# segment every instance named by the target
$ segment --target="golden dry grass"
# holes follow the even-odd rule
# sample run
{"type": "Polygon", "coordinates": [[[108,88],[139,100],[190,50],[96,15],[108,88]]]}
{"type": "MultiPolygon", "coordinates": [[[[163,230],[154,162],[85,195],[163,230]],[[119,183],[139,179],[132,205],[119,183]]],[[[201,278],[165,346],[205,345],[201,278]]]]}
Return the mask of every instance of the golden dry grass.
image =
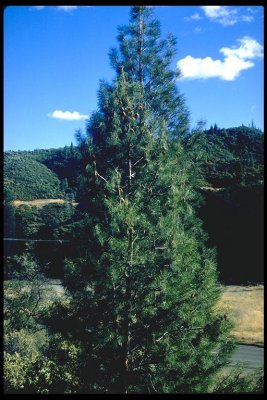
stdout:
{"type": "Polygon", "coordinates": [[[240,342],[258,344],[264,344],[264,288],[262,284],[257,286],[224,286],[222,296],[218,304],[218,308],[230,318],[234,321],[235,326],[233,332],[234,337],[240,342]]]}
{"type": "MultiPolygon", "coordinates": [[[[37,199],[35,200],[24,201],[20,200],[14,200],[13,203],[14,206],[17,207],[21,205],[25,205],[39,207],[37,208],[43,207],[48,204],[53,203],[58,203],[62,204],[65,203],[65,200],[61,199],[37,199]]],[[[77,205],[79,203],[72,203],[73,205],[77,205]]]]}

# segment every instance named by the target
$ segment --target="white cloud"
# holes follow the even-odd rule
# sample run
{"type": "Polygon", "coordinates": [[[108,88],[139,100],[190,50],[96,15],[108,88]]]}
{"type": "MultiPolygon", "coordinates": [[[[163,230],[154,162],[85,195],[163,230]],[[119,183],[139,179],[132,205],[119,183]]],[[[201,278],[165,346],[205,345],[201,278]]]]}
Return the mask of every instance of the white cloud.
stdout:
{"type": "Polygon", "coordinates": [[[258,13],[259,11],[259,7],[258,6],[254,6],[252,9],[252,7],[248,7],[247,10],[249,13],[254,14],[258,13]]]}
{"type": "Polygon", "coordinates": [[[33,6],[33,8],[37,10],[41,10],[45,8],[45,6],[33,6]]]}
{"type": "MultiPolygon", "coordinates": [[[[203,6],[199,7],[204,11],[206,17],[213,21],[217,22],[224,26],[230,26],[234,25],[239,22],[251,22],[255,19],[252,15],[239,14],[240,9],[235,8],[232,6],[203,6]]],[[[253,10],[249,8],[245,8],[247,9],[245,10],[251,14],[251,11],[253,14],[253,10]]]]}
{"type": "Polygon", "coordinates": [[[183,18],[187,21],[195,20],[199,20],[203,19],[200,15],[199,13],[194,13],[194,14],[188,17],[183,18]]]}
{"type": "Polygon", "coordinates": [[[230,48],[224,47],[219,50],[226,56],[235,56],[239,58],[244,59],[248,58],[249,59],[259,57],[263,57],[263,46],[254,39],[251,38],[247,36],[243,37],[243,38],[238,40],[238,41],[241,45],[238,47],[234,47],[230,48]]]}
{"type": "Polygon", "coordinates": [[[63,11],[68,12],[72,11],[78,8],[78,6],[57,6],[58,9],[63,11]]]}
{"type": "Polygon", "coordinates": [[[238,20],[237,14],[237,10],[226,6],[201,6],[201,8],[209,19],[213,20],[223,25],[223,26],[227,26],[234,25],[238,20]]]}
{"type": "Polygon", "coordinates": [[[251,15],[243,15],[242,17],[241,15],[241,20],[245,22],[250,22],[254,21],[254,17],[251,15]]]}
{"type": "MultiPolygon", "coordinates": [[[[54,7],[58,9],[59,11],[70,12],[77,9],[79,7],[81,7],[81,6],[51,6],[49,7],[54,7]]],[[[37,10],[41,10],[47,7],[48,6],[33,6],[31,7],[37,10]]],[[[82,7],[85,7],[88,8],[92,6],[82,6],[82,7]]]]}
{"type": "Polygon", "coordinates": [[[231,81],[237,78],[240,74],[242,70],[245,70],[254,66],[254,64],[251,59],[263,57],[263,46],[255,40],[249,37],[244,37],[238,40],[241,46],[228,48],[226,47],[221,48],[220,51],[224,56],[224,60],[214,60],[210,57],[200,58],[195,58],[189,55],[177,62],[177,66],[181,72],[180,80],[197,79],[219,78],[225,80],[231,81]]]}
{"type": "Polygon", "coordinates": [[[210,56],[203,59],[199,58],[195,58],[188,56],[183,59],[179,61],[177,65],[180,69],[182,73],[182,77],[179,79],[205,79],[215,77],[225,80],[233,80],[239,75],[240,71],[254,66],[253,62],[242,60],[236,57],[230,57],[223,61],[219,60],[213,60],[210,56]]]}
{"type": "Polygon", "coordinates": [[[51,113],[53,114],[49,114],[47,115],[51,118],[67,120],[71,121],[74,120],[84,120],[88,119],[89,116],[87,115],[83,115],[76,111],[73,112],[67,111],[56,110],[51,113]]]}

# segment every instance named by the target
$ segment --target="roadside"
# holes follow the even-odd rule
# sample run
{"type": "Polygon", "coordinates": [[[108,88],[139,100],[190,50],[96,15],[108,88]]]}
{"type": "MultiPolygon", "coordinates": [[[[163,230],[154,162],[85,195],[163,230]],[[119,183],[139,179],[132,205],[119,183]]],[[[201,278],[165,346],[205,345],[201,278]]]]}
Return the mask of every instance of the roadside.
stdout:
{"type": "Polygon", "coordinates": [[[231,362],[229,366],[232,367],[236,365],[238,363],[242,363],[245,369],[253,370],[264,366],[264,348],[262,347],[250,345],[238,344],[231,358],[231,362]]]}
{"type": "Polygon", "coordinates": [[[235,324],[233,334],[239,344],[244,344],[258,346],[264,346],[264,285],[258,285],[256,286],[223,286],[223,291],[222,296],[217,306],[226,317],[233,319],[235,324]]]}
{"type": "MultiPolygon", "coordinates": [[[[234,323],[234,328],[232,332],[238,346],[242,345],[253,346],[256,348],[262,348],[264,344],[264,287],[262,284],[257,286],[223,286],[222,296],[216,307],[225,317],[231,319],[234,323]]],[[[42,286],[42,297],[44,301],[52,302],[55,298],[64,296],[65,291],[60,279],[46,279],[46,281],[42,286]]],[[[4,287],[6,291],[6,294],[8,294],[12,286],[5,282],[4,287]]]]}
{"type": "MultiPolygon", "coordinates": [[[[264,347],[264,285],[258,285],[256,286],[223,286],[223,291],[222,296],[217,306],[217,307],[227,318],[231,318],[234,322],[233,336],[236,338],[236,343],[239,345],[243,345],[259,347],[264,347]]],[[[64,295],[64,290],[59,279],[50,279],[49,284],[58,295],[64,295]]]]}

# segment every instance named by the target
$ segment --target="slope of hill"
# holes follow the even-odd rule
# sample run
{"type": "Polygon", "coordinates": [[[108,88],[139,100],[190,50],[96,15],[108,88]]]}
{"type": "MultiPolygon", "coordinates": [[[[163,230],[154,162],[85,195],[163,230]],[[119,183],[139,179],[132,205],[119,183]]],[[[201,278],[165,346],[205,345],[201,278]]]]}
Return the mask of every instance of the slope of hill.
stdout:
{"type": "Polygon", "coordinates": [[[228,284],[246,284],[250,282],[263,282],[263,196],[263,168],[264,134],[256,128],[243,126],[225,129],[219,129],[216,125],[208,130],[195,132],[192,136],[188,138],[188,144],[195,148],[195,153],[200,160],[205,184],[200,188],[204,201],[198,213],[209,238],[209,245],[216,248],[219,273],[221,282],[228,284]]]}
{"type": "Polygon", "coordinates": [[[29,155],[22,154],[15,152],[8,152],[4,154],[4,188],[11,193],[13,199],[20,200],[28,200],[52,198],[63,198],[63,193],[60,187],[60,181],[56,175],[44,165],[34,159],[29,155]]]}
{"type": "Polygon", "coordinates": [[[22,156],[30,157],[46,166],[50,170],[55,173],[60,180],[64,182],[63,186],[68,187],[68,191],[74,194],[77,184],[77,177],[83,169],[81,163],[81,156],[79,148],[72,145],[66,146],[61,148],[41,149],[30,151],[23,151],[19,152],[22,156]]]}
{"type": "Polygon", "coordinates": [[[206,160],[204,168],[205,177],[211,186],[216,187],[227,187],[235,185],[247,186],[253,184],[259,183],[263,178],[263,154],[264,136],[262,132],[256,128],[243,126],[225,129],[220,129],[215,126],[201,133],[198,139],[200,142],[200,147],[206,154],[206,160]]]}

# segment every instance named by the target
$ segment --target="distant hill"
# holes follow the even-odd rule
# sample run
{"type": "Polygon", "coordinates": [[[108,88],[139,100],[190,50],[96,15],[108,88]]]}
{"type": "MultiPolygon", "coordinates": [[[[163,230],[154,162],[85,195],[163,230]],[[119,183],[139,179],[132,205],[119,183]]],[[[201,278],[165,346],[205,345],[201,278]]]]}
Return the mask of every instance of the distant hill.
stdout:
{"type": "Polygon", "coordinates": [[[206,158],[204,164],[204,177],[206,181],[206,186],[202,192],[205,201],[199,212],[199,216],[202,220],[204,228],[209,237],[209,245],[216,248],[218,264],[221,282],[229,284],[246,284],[250,282],[263,282],[263,264],[263,250],[264,246],[263,239],[263,217],[264,141],[264,133],[253,127],[242,126],[234,128],[220,129],[215,126],[198,134],[197,138],[199,151],[203,151],[206,158]]]}
{"type": "Polygon", "coordinates": [[[256,128],[243,126],[225,129],[219,129],[216,125],[207,130],[197,133],[192,137],[198,144],[199,151],[204,152],[206,160],[204,164],[204,173],[206,181],[213,187],[229,187],[238,185],[247,186],[262,183],[263,177],[263,165],[264,137],[263,132],[256,128]]]}
{"type": "Polygon", "coordinates": [[[59,178],[43,164],[37,161],[29,155],[21,154],[18,152],[6,152],[4,155],[4,188],[11,193],[12,198],[18,200],[28,200],[52,198],[62,198],[64,194],[61,188],[61,184],[59,178]]]}
{"type": "Polygon", "coordinates": [[[71,144],[70,146],[66,146],[61,148],[53,149],[40,149],[32,151],[24,152],[24,153],[29,155],[37,161],[43,164],[57,175],[60,180],[67,180],[68,188],[76,189],[77,177],[83,170],[81,160],[81,155],[80,151],[78,147],[71,144]]]}
{"type": "MultiPolygon", "coordinates": [[[[205,184],[206,188],[221,188],[237,186],[246,186],[263,183],[263,146],[264,136],[262,131],[253,127],[243,126],[225,129],[218,128],[215,123],[210,129],[198,132],[194,132],[185,139],[185,146],[194,147],[198,158],[202,159],[205,184]]],[[[14,200],[31,200],[48,198],[61,198],[69,194],[73,200],[79,198],[79,187],[78,183],[79,177],[85,169],[86,161],[82,156],[79,147],[71,145],[56,149],[40,149],[32,151],[9,151],[4,153],[4,188],[12,191],[14,200]]]]}

